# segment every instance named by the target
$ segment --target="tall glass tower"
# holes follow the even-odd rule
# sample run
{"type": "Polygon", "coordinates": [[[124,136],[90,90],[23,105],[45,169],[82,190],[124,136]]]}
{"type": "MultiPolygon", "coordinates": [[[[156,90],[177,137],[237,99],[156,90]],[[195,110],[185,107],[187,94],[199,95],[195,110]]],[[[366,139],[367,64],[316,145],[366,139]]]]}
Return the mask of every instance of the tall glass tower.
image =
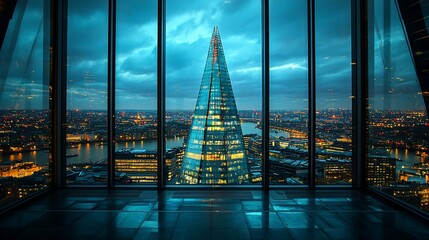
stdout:
{"type": "Polygon", "coordinates": [[[181,182],[191,184],[236,184],[249,183],[249,174],[243,141],[242,131],[232,88],[226,62],[218,28],[215,26],[212,35],[205,67],[191,127],[188,139],[188,142],[183,160],[181,174],[181,182]]]}

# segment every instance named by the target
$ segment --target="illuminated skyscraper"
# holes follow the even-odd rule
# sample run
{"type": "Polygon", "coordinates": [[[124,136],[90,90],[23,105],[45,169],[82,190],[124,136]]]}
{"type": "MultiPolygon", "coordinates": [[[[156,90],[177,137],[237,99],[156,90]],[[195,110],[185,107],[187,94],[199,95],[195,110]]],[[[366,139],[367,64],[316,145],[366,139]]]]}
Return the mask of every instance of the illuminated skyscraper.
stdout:
{"type": "Polygon", "coordinates": [[[194,114],[191,128],[181,170],[181,182],[192,184],[240,184],[249,182],[249,175],[247,163],[247,159],[244,148],[242,131],[235,101],[219,32],[218,28],[214,27],[202,80],[194,114]]]}

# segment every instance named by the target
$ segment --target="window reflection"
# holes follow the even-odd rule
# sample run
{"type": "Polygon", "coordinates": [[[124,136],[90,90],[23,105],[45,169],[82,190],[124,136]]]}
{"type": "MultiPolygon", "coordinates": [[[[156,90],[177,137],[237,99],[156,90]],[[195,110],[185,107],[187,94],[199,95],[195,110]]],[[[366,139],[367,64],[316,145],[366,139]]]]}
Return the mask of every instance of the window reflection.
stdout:
{"type": "MultiPolygon", "coordinates": [[[[369,64],[368,135],[368,149],[367,182],[371,186],[422,209],[429,210],[429,188],[428,183],[429,177],[428,173],[429,121],[427,112],[408,46],[404,29],[412,26],[403,26],[394,1],[373,2],[370,15],[373,20],[370,24],[369,55],[369,64]]],[[[409,36],[409,41],[413,41],[413,36],[409,36]]]]}
{"type": "MultiPolygon", "coordinates": [[[[12,9],[10,21],[1,23],[7,25],[7,31],[1,35],[0,64],[0,207],[49,187],[51,180],[51,158],[50,143],[51,125],[50,102],[50,58],[49,54],[50,41],[49,37],[50,29],[50,13],[45,11],[46,3],[49,7],[50,1],[34,0],[36,1],[17,1],[16,6],[12,9]]],[[[3,1],[0,14],[8,14],[2,10],[14,5],[10,1],[3,1]]]]}
{"type": "Polygon", "coordinates": [[[67,64],[67,92],[66,141],[67,145],[66,156],[67,169],[66,182],[72,184],[106,184],[107,180],[107,58],[107,1],[99,0],[92,1],[79,0],[75,1],[68,1],[67,64]]]}

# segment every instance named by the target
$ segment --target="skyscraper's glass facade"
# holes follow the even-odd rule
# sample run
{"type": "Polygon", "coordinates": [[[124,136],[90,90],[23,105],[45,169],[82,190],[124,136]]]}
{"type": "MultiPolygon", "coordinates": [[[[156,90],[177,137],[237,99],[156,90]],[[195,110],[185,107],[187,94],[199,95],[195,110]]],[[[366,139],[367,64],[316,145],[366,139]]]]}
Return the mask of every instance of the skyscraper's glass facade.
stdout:
{"type": "Polygon", "coordinates": [[[219,31],[218,27],[214,27],[202,80],[193,118],[190,132],[182,165],[181,178],[182,183],[199,184],[235,184],[248,183],[249,175],[247,164],[247,158],[245,153],[241,126],[235,101],[219,31]]]}

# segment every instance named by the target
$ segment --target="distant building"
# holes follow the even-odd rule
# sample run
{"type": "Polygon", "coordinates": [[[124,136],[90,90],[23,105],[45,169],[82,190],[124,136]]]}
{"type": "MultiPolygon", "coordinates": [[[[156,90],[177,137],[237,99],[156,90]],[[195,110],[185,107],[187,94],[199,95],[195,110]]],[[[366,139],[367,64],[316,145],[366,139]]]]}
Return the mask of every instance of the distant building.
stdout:
{"type": "Polygon", "coordinates": [[[243,142],[247,157],[248,155],[249,157],[249,142],[252,141],[253,138],[257,137],[257,134],[245,134],[247,135],[243,135],[243,142]]]}
{"type": "Polygon", "coordinates": [[[116,173],[125,173],[130,180],[131,178],[131,183],[156,183],[157,179],[157,151],[139,150],[128,149],[124,149],[115,153],[115,169],[116,173]]]}
{"type": "Polygon", "coordinates": [[[425,184],[426,185],[419,186],[418,190],[418,194],[420,198],[420,206],[421,208],[425,208],[427,211],[429,208],[429,185],[425,184]]]}
{"type": "Polygon", "coordinates": [[[181,174],[181,182],[189,184],[236,184],[249,183],[249,173],[243,139],[242,131],[232,88],[226,62],[218,28],[216,26],[213,31],[208,54],[197,101],[192,121],[185,153],[183,159],[181,174]]]}
{"type": "Polygon", "coordinates": [[[306,160],[289,159],[287,158],[281,159],[270,156],[270,182],[275,183],[287,183],[287,179],[292,179],[292,178],[301,180],[301,184],[307,180],[308,176],[308,161],[306,160]]]}
{"type": "Polygon", "coordinates": [[[401,182],[392,184],[387,187],[383,187],[382,190],[387,193],[395,197],[412,204],[413,205],[422,209],[429,210],[429,184],[422,184],[415,182],[401,182]]]}
{"type": "Polygon", "coordinates": [[[184,149],[182,147],[178,148],[169,149],[166,151],[165,160],[165,165],[167,172],[167,180],[170,182],[175,183],[179,183],[180,181],[180,171],[184,154],[184,149]]]}
{"type": "Polygon", "coordinates": [[[0,180],[0,200],[1,202],[5,202],[11,199],[17,198],[16,187],[16,181],[14,181],[12,177],[9,177],[5,178],[1,177],[0,180]]]}
{"type": "Polygon", "coordinates": [[[248,153],[248,156],[257,159],[262,159],[262,138],[259,136],[255,136],[251,138],[250,138],[248,142],[248,146],[246,149],[248,153]]]}
{"type": "Polygon", "coordinates": [[[324,160],[316,159],[316,165],[320,165],[323,172],[322,178],[318,178],[316,181],[321,184],[337,183],[341,183],[348,184],[352,182],[352,161],[345,159],[328,159],[324,160]]]}
{"type": "Polygon", "coordinates": [[[381,187],[383,186],[387,186],[395,182],[396,176],[396,163],[397,159],[389,156],[379,155],[369,155],[367,161],[368,161],[367,168],[367,179],[369,184],[373,186],[381,187]]]}

